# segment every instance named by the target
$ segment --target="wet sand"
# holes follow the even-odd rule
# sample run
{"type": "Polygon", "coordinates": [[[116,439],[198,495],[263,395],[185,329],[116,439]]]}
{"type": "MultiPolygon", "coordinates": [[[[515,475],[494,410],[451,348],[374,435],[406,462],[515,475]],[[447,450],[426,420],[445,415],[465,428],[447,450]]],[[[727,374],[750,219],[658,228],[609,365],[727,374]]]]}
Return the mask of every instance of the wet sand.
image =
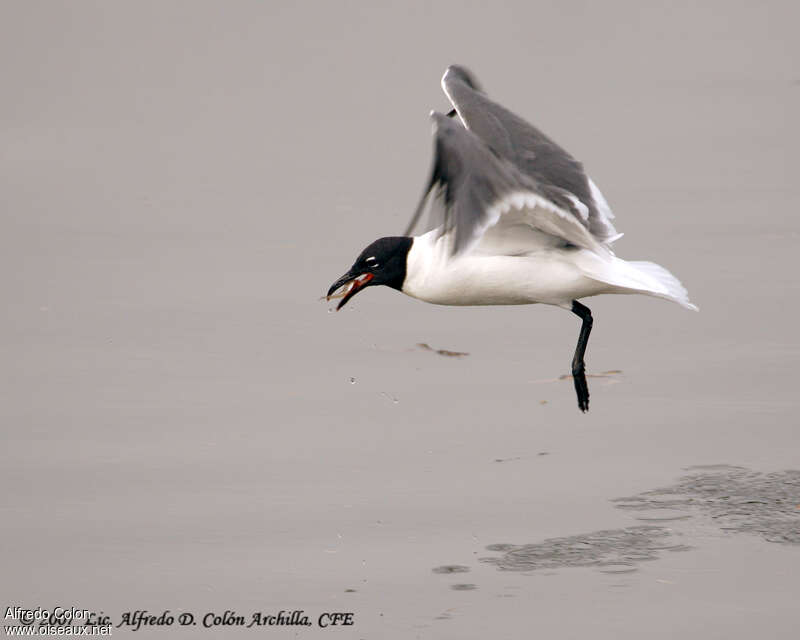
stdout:
{"type": "MultiPolygon", "coordinates": [[[[284,637],[332,634],[356,638],[795,638],[800,580],[796,520],[791,512],[800,460],[797,431],[798,199],[796,188],[800,78],[794,2],[651,9],[632,3],[486,6],[329,3],[303,9],[279,3],[74,5],[5,2],[0,10],[0,62],[5,100],[0,101],[0,233],[3,462],[0,604],[28,607],[76,606],[118,617],[125,611],[258,611],[355,612],[353,628],[226,630],[224,636],[269,633],[284,637]],[[700,314],[651,298],[612,296],[587,300],[596,320],[586,359],[590,377],[591,412],[581,416],[567,372],[580,325],[571,314],[544,306],[480,309],[435,307],[377,288],[360,294],[338,315],[317,299],[368,241],[401,231],[415,205],[431,158],[428,110],[449,108],[437,82],[452,61],[471,65],[491,95],[539,126],[584,162],[617,214],[618,256],[660,262],[685,282],[700,314]],[[699,496],[686,476],[702,476],[706,509],[686,501],[699,496]],[[721,508],[726,493],[741,497],[738,514],[721,508]],[[649,504],[654,495],[674,509],[649,504]]],[[[181,638],[224,633],[175,627],[137,633],[181,638]]]]}

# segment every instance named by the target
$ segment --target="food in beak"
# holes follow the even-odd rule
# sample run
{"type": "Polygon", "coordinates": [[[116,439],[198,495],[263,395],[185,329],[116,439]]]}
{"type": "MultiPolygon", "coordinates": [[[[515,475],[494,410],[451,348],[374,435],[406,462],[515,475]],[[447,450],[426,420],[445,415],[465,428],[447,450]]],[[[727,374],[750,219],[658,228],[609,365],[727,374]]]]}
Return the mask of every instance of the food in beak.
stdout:
{"type": "Polygon", "coordinates": [[[344,283],[326,296],[326,300],[338,299],[342,299],[338,305],[337,310],[341,309],[348,300],[361,288],[373,279],[374,275],[370,273],[366,273],[358,276],[344,283]]]}
{"type": "Polygon", "coordinates": [[[353,278],[350,282],[346,282],[334,292],[326,297],[326,300],[336,300],[339,298],[343,298],[352,291],[358,281],[358,278],[364,278],[362,275],[357,278],[353,278]]]}

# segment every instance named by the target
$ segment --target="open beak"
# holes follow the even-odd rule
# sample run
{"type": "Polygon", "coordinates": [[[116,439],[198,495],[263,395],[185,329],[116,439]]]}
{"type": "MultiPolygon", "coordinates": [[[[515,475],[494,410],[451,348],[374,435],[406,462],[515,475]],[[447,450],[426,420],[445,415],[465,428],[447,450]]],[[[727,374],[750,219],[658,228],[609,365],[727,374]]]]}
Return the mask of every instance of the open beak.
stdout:
{"type": "Polygon", "coordinates": [[[336,310],[340,310],[356,293],[366,286],[375,276],[371,273],[365,273],[358,275],[354,275],[350,271],[333,283],[327,294],[326,300],[341,298],[341,300],[338,304],[336,310]]]}

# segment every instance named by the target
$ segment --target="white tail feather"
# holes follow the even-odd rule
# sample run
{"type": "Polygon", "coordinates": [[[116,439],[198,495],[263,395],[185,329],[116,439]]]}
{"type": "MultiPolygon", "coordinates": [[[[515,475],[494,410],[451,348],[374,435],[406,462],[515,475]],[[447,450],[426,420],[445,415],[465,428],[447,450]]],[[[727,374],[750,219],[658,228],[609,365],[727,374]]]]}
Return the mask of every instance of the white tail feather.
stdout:
{"type": "Polygon", "coordinates": [[[673,301],[688,309],[698,311],[697,307],[689,301],[687,290],[676,277],[660,265],[645,261],[627,261],[611,256],[604,259],[588,251],[581,251],[578,255],[577,264],[586,276],[612,286],[615,290],[610,293],[637,293],[654,296],[673,301]]]}
{"type": "Polygon", "coordinates": [[[671,300],[690,310],[698,311],[698,307],[689,301],[688,292],[679,280],[665,268],[655,263],[644,261],[634,261],[626,263],[638,271],[657,284],[659,288],[649,288],[643,292],[659,297],[671,300]]]}

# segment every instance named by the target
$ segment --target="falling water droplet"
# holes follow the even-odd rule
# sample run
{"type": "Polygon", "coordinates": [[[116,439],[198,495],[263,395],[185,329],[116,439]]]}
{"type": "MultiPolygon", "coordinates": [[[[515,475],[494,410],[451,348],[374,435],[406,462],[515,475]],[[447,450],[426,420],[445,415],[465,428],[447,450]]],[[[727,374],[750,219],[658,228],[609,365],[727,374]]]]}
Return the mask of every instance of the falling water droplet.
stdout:
{"type": "Polygon", "coordinates": [[[356,379],[354,377],[350,377],[349,379],[349,383],[351,384],[355,384],[356,383],[356,379]]]}

